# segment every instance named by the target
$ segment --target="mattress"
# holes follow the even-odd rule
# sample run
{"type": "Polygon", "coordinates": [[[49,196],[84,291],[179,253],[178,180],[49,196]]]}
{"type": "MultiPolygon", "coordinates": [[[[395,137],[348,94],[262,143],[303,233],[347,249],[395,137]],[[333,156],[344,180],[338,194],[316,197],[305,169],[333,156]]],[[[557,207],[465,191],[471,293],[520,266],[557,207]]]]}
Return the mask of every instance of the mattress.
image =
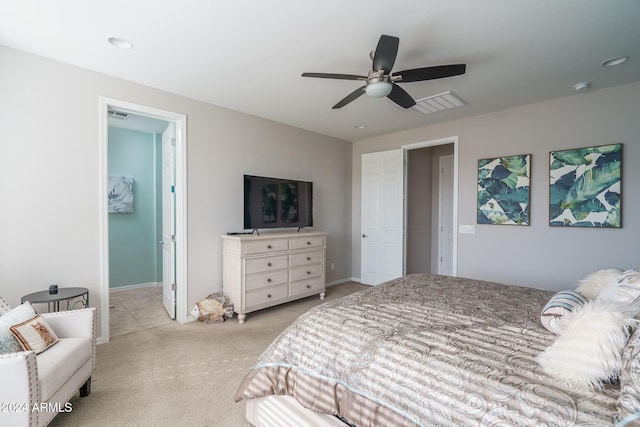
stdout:
{"type": "Polygon", "coordinates": [[[448,425],[483,426],[511,425],[562,426],[612,425],[620,386],[613,384],[600,391],[580,391],[567,388],[543,372],[536,361],[537,355],[553,342],[555,336],[540,325],[540,311],[552,295],[551,291],[445,276],[420,274],[406,276],[318,306],[304,314],[285,330],[266,350],[238,388],[235,401],[271,395],[290,395],[305,407],[314,411],[336,415],[356,426],[439,426],[448,425]]]}

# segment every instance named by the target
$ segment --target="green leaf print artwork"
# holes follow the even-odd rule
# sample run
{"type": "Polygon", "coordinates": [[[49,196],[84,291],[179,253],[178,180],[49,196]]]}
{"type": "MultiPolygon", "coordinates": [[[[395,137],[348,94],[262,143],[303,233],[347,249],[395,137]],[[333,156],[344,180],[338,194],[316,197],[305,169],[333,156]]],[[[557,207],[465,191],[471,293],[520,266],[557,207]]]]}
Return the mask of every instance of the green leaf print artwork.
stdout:
{"type": "Polygon", "coordinates": [[[621,192],[622,144],[614,144],[602,146],[550,152],[549,222],[550,226],[612,227],[621,227],[621,192]]]}

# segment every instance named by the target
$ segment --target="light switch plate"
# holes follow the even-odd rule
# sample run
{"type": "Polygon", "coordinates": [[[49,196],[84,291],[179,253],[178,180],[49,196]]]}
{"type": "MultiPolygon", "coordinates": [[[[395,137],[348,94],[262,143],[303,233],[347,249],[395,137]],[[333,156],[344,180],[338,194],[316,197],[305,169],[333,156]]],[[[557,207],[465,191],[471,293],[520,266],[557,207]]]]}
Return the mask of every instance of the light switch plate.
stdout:
{"type": "Polygon", "coordinates": [[[475,234],[475,225],[459,225],[459,233],[464,234],[475,234]]]}

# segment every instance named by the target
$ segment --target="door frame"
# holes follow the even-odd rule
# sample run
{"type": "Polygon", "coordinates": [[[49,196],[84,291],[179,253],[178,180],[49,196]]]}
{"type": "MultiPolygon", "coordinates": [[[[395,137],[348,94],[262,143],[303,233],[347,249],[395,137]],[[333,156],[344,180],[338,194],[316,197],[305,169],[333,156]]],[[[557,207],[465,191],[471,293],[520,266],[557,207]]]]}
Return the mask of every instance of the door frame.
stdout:
{"type": "MultiPolygon", "coordinates": [[[[459,140],[458,136],[452,136],[443,138],[415,143],[402,145],[401,147],[404,153],[404,164],[407,165],[408,154],[408,150],[430,147],[449,144],[453,144],[454,152],[454,177],[453,200],[453,226],[454,230],[453,237],[453,276],[457,276],[458,272],[458,235],[457,231],[458,227],[458,198],[459,172],[458,163],[459,159],[458,152],[458,145],[459,140]]],[[[407,200],[408,176],[407,169],[405,166],[404,175],[404,224],[407,225],[407,200]]],[[[406,255],[407,238],[404,238],[404,250],[406,255]]],[[[404,235],[411,231],[404,229],[404,235]]],[[[402,263],[406,265],[406,256],[402,263]]]]}
{"type": "Polygon", "coordinates": [[[100,228],[99,241],[99,260],[101,299],[100,315],[101,323],[101,332],[98,342],[105,343],[110,340],[109,285],[109,236],[107,190],[108,174],[108,108],[112,107],[120,111],[175,123],[176,137],[175,166],[175,203],[176,245],[176,318],[179,323],[184,323],[188,322],[187,297],[187,157],[186,147],[187,143],[186,122],[186,115],[159,109],[112,98],[99,96],[99,140],[98,193],[100,210],[99,215],[100,228]]]}

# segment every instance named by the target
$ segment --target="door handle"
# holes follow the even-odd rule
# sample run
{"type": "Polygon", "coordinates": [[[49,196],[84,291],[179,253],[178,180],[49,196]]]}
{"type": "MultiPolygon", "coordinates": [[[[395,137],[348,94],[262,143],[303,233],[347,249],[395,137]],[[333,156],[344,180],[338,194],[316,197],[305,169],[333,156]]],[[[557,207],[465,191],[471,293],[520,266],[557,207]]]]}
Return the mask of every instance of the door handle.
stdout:
{"type": "Polygon", "coordinates": [[[364,238],[369,237],[367,235],[363,233],[362,236],[364,238]]]}

